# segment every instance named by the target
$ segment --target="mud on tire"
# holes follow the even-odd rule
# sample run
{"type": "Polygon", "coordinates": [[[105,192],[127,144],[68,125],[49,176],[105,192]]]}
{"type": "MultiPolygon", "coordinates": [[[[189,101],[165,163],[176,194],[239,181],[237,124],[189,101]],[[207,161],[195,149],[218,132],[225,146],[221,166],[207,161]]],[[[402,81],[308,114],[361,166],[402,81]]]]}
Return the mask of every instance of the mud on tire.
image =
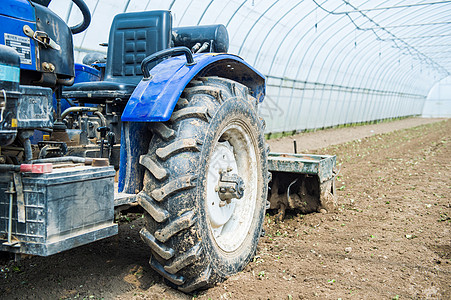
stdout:
{"type": "Polygon", "coordinates": [[[267,165],[267,152],[265,148],[263,132],[263,122],[257,115],[255,98],[251,97],[248,88],[231,80],[215,77],[194,79],[185,89],[176,106],[171,118],[168,122],[152,124],[153,136],[150,143],[148,153],[140,157],[140,162],[145,168],[143,189],[138,195],[138,201],[145,210],[146,225],[140,232],[142,238],[151,248],[150,266],[181,291],[190,292],[208,287],[243,269],[255,253],[263,222],[267,195],[268,176],[267,165]],[[244,180],[244,196],[240,199],[234,199],[228,204],[220,201],[217,191],[219,171],[227,168],[244,180]]]}

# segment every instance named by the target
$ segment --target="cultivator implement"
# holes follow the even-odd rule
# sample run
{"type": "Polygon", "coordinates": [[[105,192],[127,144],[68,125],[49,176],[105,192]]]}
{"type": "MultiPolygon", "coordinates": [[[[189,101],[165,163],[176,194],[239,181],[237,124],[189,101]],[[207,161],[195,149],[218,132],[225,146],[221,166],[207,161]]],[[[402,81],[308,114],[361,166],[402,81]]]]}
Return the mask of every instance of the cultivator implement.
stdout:
{"type": "Polygon", "coordinates": [[[268,197],[269,201],[269,209],[279,209],[279,218],[283,219],[286,209],[297,210],[302,213],[321,212],[332,211],[336,206],[335,188],[336,164],[336,156],[324,155],[298,154],[270,153],[268,157],[268,169],[272,174],[272,180],[269,185],[270,189],[268,197]]]}

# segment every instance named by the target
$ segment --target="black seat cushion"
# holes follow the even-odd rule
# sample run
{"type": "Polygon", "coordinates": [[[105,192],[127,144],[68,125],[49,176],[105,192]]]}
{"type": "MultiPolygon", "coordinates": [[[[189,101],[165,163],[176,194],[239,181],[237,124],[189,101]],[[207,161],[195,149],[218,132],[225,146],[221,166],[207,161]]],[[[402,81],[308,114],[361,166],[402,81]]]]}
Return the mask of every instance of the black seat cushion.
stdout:
{"type": "Polygon", "coordinates": [[[108,81],[99,81],[95,82],[85,82],[74,84],[73,86],[65,88],[63,92],[63,96],[68,98],[87,99],[91,100],[98,99],[106,99],[111,98],[115,99],[119,98],[121,99],[128,100],[136,86],[135,84],[130,84],[118,82],[108,81]]]}
{"type": "MultiPolygon", "coordinates": [[[[109,35],[108,50],[104,81],[100,82],[94,82],[78,83],[64,90],[63,96],[67,98],[76,98],[84,102],[92,101],[90,102],[98,103],[102,100],[117,98],[128,100],[136,86],[142,78],[141,63],[144,58],[158,51],[168,48],[170,45],[171,37],[172,19],[170,11],[146,11],[142,12],[134,12],[118,14],[113,20],[109,35]]],[[[158,62],[155,62],[148,67],[152,67],[158,62]]]]}

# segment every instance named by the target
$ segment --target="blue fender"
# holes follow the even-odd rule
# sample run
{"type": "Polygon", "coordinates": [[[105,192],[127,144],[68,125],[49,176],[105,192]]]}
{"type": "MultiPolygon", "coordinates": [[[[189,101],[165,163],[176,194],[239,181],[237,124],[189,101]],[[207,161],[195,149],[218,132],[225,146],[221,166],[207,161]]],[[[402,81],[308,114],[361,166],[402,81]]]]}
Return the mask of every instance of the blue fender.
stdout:
{"type": "Polygon", "coordinates": [[[173,57],[162,62],[154,67],[151,71],[151,76],[149,80],[143,79],[135,89],[126,106],[121,117],[122,121],[145,122],[160,122],[169,120],[176,104],[182,92],[188,83],[197,75],[204,76],[217,76],[231,79],[243,84],[249,88],[253,96],[259,100],[259,102],[263,101],[265,94],[265,77],[239,57],[231,54],[198,54],[194,56],[196,64],[189,66],[186,65],[186,60],[184,56],[173,57]]]}
{"type": "Polygon", "coordinates": [[[134,194],[142,189],[143,168],[139,166],[139,157],[148,151],[150,134],[147,134],[147,122],[161,122],[169,120],[176,104],[182,92],[188,83],[197,75],[204,77],[209,76],[217,76],[234,80],[248,87],[253,96],[262,102],[265,95],[265,77],[239,57],[231,54],[200,54],[194,55],[195,65],[187,66],[185,56],[175,57],[165,60],[154,67],[150,72],[151,76],[149,80],[143,79],[135,89],[124,110],[121,118],[123,122],[122,128],[119,176],[119,192],[134,194]]]}

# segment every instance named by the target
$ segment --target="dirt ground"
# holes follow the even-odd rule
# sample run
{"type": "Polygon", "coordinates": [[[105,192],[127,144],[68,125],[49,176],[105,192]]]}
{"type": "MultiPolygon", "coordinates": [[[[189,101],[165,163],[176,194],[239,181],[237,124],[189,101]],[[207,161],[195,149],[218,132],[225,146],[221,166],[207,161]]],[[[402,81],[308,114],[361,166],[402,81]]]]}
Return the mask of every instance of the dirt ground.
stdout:
{"type": "Polygon", "coordinates": [[[195,295],[185,295],[165,285],[160,278],[148,265],[148,250],[137,234],[144,220],[137,213],[121,217],[118,236],[49,257],[35,257],[15,262],[0,256],[0,299],[263,299],[451,299],[451,171],[451,120],[411,119],[372,125],[321,131],[270,141],[272,151],[292,152],[294,138],[300,152],[335,154],[338,158],[340,172],[337,180],[338,208],[335,212],[302,215],[294,213],[288,214],[284,222],[276,224],[273,212],[269,212],[265,220],[266,235],[259,242],[258,252],[253,261],[241,272],[213,288],[195,295]]]}

